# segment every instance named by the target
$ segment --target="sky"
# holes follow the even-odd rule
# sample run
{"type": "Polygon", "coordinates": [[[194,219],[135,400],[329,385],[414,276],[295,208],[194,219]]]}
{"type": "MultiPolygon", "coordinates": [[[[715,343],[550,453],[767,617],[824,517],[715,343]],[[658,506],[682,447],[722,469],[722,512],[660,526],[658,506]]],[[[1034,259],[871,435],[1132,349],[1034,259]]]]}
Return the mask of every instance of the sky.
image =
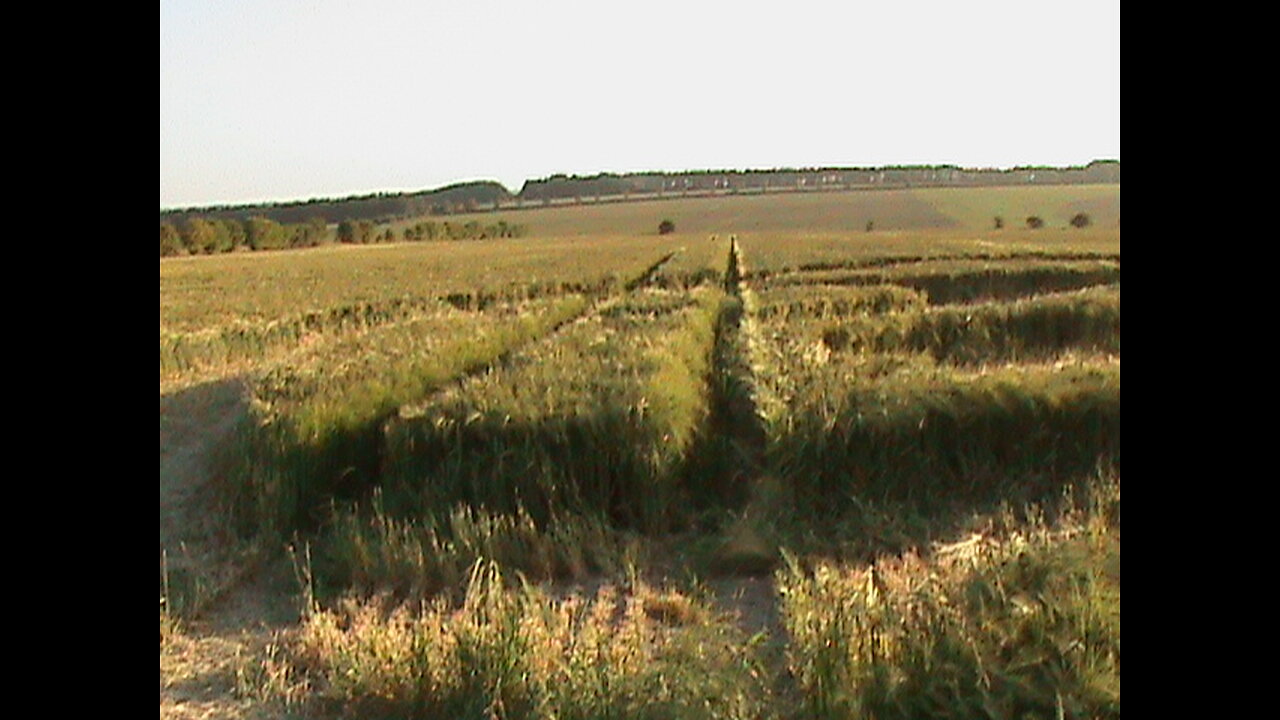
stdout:
{"type": "Polygon", "coordinates": [[[424,190],[466,180],[497,180],[516,193],[526,180],[553,175],[662,170],[946,164],[974,167],[1077,164],[1120,157],[1120,0],[846,0],[842,2],[530,0],[160,0],[160,208],[345,196],[380,191],[424,190]]]}

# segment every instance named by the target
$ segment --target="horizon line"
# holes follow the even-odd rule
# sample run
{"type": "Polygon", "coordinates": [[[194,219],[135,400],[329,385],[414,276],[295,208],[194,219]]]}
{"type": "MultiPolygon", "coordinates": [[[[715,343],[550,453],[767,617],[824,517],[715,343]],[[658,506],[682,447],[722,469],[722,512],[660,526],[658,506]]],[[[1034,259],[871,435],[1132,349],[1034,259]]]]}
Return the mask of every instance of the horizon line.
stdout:
{"type": "Polygon", "coordinates": [[[980,172],[1009,172],[1034,169],[1059,170],[1084,168],[1101,163],[1120,163],[1119,157],[1111,158],[1096,158],[1079,165],[1024,164],[1005,166],[964,166],[951,163],[922,163],[867,165],[784,166],[768,168],[707,168],[676,170],[639,170],[618,172],[600,171],[593,174],[559,173],[524,180],[520,190],[513,191],[497,178],[479,178],[456,180],[435,187],[415,189],[388,189],[365,191],[355,191],[341,195],[319,195],[302,198],[214,202],[191,205],[160,206],[160,213],[171,213],[216,210],[228,210],[266,206],[287,206],[364,199],[381,196],[400,196],[432,193],[463,186],[489,183],[498,185],[510,195],[518,196],[530,182],[540,182],[558,178],[585,180],[609,176],[622,177],[644,175],[680,175],[695,174],[793,172],[943,168],[980,172]]]}

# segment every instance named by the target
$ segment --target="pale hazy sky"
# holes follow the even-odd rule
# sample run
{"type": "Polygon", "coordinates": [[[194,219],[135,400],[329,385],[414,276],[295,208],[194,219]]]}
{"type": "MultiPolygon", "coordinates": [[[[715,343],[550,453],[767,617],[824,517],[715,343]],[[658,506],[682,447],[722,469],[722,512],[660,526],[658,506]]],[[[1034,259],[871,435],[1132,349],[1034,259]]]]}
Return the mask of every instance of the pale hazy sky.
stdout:
{"type": "Polygon", "coordinates": [[[662,170],[945,163],[966,166],[1067,165],[1120,156],[1120,0],[887,0],[834,2],[495,0],[412,2],[408,0],[160,0],[160,206],[164,207],[338,196],[385,190],[427,189],[462,180],[494,179],[516,192],[525,180],[555,174],[662,170]]]}

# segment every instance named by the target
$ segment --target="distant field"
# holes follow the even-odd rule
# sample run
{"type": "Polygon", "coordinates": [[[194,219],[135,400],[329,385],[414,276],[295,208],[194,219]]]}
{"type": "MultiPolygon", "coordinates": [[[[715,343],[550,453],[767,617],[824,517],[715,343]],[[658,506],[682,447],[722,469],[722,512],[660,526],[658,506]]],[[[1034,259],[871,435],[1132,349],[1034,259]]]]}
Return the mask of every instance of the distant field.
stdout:
{"type": "Polygon", "coordinates": [[[334,246],[301,251],[167,259],[160,260],[161,328],[172,331],[189,331],[235,322],[272,320],[292,312],[325,308],[339,302],[370,302],[430,288],[434,293],[544,282],[579,281],[610,272],[625,274],[654,254],[685,246],[701,247],[709,234],[739,233],[753,237],[751,259],[756,264],[774,264],[768,257],[777,250],[795,260],[805,256],[935,253],[960,248],[969,253],[982,247],[1001,252],[1079,249],[1118,252],[1119,186],[1058,186],[1031,188],[941,189],[776,194],[602,204],[443,217],[450,222],[505,220],[528,225],[531,237],[517,240],[412,244],[364,247],[334,246]],[[1094,225],[1087,231],[1063,231],[1066,221],[1077,211],[1090,212],[1094,225]],[[1026,231],[1023,220],[1032,213],[1044,217],[1049,227],[1034,233],[1026,231]],[[676,235],[657,238],[657,223],[666,217],[676,222],[676,235]],[[991,232],[995,215],[1006,218],[1006,230],[991,232]]]}
{"type": "Polygon", "coordinates": [[[777,232],[840,233],[865,231],[869,221],[878,230],[989,229],[996,215],[1004,215],[1008,228],[1021,227],[1027,215],[1042,215],[1049,227],[1063,227],[1076,211],[1093,214],[1096,225],[1114,227],[1119,217],[1119,185],[1064,186],[956,189],[880,190],[744,195],[593,204],[446,216],[436,220],[463,223],[472,220],[491,223],[495,217],[527,226],[532,235],[654,234],[661,219],[672,219],[678,231],[692,233],[737,232],[777,232]]]}
{"type": "Polygon", "coordinates": [[[814,193],[787,193],[619,202],[450,216],[439,219],[460,222],[497,217],[525,225],[536,235],[587,235],[605,233],[654,234],[661,219],[671,219],[680,233],[708,233],[806,229],[814,231],[844,232],[864,229],[869,219],[886,228],[921,229],[948,227],[952,222],[906,189],[872,192],[814,193]]]}
{"type": "Polygon", "coordinates": [[[381,301],[407,296],[431,296],[482,289],[500,290],[512,285],[589,282],[611,275],[626,275],[640,270],[665,253],[678,249],[688,238],[598,237],[589,238],[540,236],[535,238],[361,246],[330,246],[306,250],[169,259],[160,261],[160,327],[171,332],[191,331],[237,323],[267,322],[300,312],[321,310],[340,304],[381,301]]]}
{"type": "Polygon", "coordinates": [[[799,269],[815,270],[857,266],[922,258],[1027,256],[1118,255],[1120,251],[1120,234],[1118,229],[1107,230],[1095,228],[1082,230],[1047,229],[1034,231],[1018,228],[995,231],[988,228],[983,230],[897,231],[865,233],[774,232],[744,233],[739,238],[747,252],[746,260],[748,273],[774,273],[799,269]]]}
{"type": "Polygon", "coordinates": [[[977,189],[943,188],[915,191],[918,197],[928,202],[932,208],[963,227],[977,229],[991,229],[995,215],[1003,217],[1007,228],[1023,227],[1027,217],[1035,215],[1044,219],[1047,228],[1064,228],[1076,213],[1082,212],[1089,215],[1094,226],[1101,228],[1117,228],[1120,220],[1120,185],[1084,185],[1080,186],[1002,187],[977,189]]]}

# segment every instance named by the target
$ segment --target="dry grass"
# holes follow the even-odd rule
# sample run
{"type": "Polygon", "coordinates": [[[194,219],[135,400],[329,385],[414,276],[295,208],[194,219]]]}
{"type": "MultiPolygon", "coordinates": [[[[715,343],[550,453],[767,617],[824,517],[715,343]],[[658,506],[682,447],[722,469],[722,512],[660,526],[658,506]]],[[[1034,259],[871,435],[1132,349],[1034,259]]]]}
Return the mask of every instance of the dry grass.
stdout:
{"type": "Polygon", "coordinates": [[[762,671],[751,659],[751,647],[726,618],[719,616],[703,601],[671,589],[654,588],[634,578],[624,586],[605,585],[588,597],[573,595],[559,599],[531,585],[510,582],[494,564],[476,563],[459,604],[442,600],[418,607],[388,606],[377,601],[349,602],[333,610],[321,610],[308,617],[289,647],[295,684],[306,681],[319,699],[332,701],[360,715],[460,718],[752,718],[761,712],[766,690],[762,671]]]}
{"type": "Polygon", "coordinates": [[[1019,525],[1006,535],[976,534],[951,543],[934,545],[927,553],[884,558],[870,565],[807,564],[794,560],[777,575],[790,639],[790,665],[802,688],[807,718],[1118,718],[1120,714],[1120,576],[1119,479],[1095,485],[1091,503],[1052,524],[1019,525]]]}

